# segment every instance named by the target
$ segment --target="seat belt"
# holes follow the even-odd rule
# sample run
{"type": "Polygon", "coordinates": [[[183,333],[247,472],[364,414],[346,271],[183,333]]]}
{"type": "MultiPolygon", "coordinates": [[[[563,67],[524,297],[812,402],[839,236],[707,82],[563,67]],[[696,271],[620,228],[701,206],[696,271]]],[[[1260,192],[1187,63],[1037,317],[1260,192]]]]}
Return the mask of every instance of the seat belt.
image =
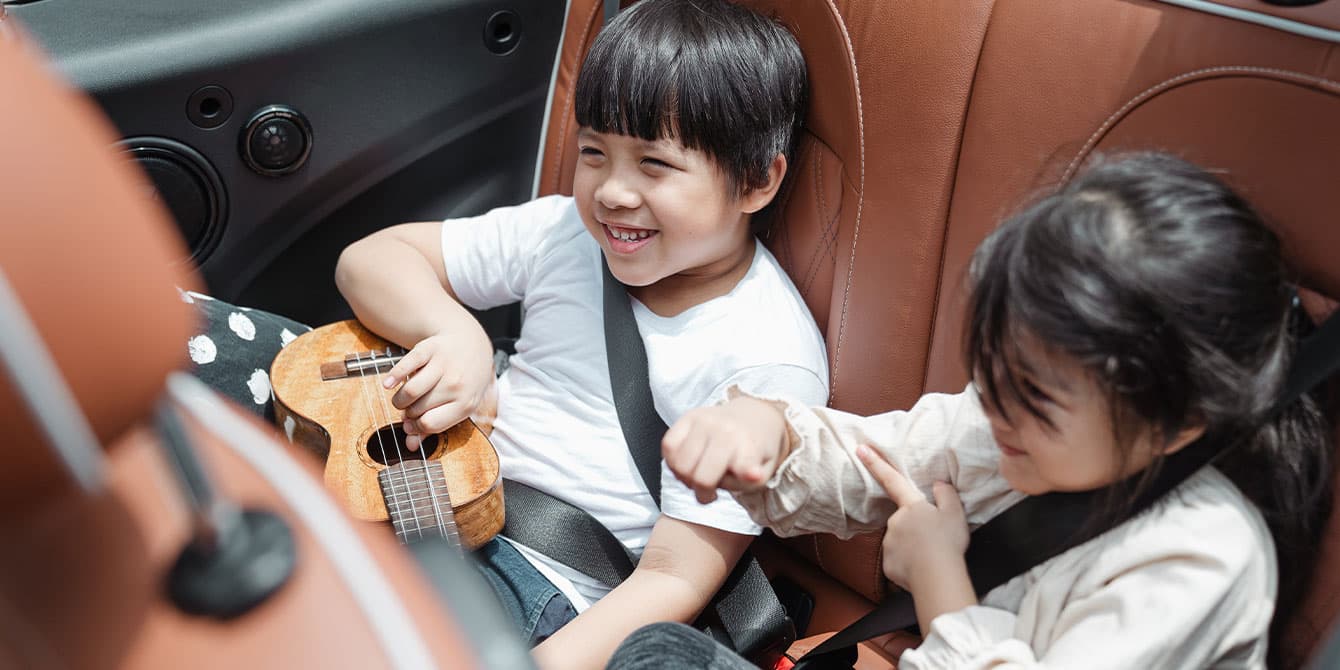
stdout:
{"type": "MultiPolygon", "coordinates": [[[[1102,489],[1084,492],[1059,492],[1027,497],[979,527],[972,535],[965,559],[973,587],[979,597],[1046,561],[1105,532],[1107,528],[1086,528],[1087,524],[1102,507],[1102,489]]],[[[898,590],[870,612],[820,644],[798,660],[794,670],[823,670],[829,668],[850,668],[856,657],[856,644],[869,638],[915,626],[917,622],[912,594],[898,590]]],[[[1340,310],[1335,312],[1301,343],[1272,416],[1293,403],[1340,368],[1340,310]]],[[[1166,459],[1150,486],[1137,497],[1135,503],[1109,529],[1139,514],[1233,446],[1200,440],[1166,459]]]]}
{"type": "MultiPolygon", "coordinates": [[[[615,588],[634,571],[635,560],[617,538],[586,511],[546,493],[515,481],[504,480],[505,523],[501,534],[615,588]]],[[[612,395],[622,431],[635,464],[656,505],[660,508],[661,440],[667,427],[655,410],[649,384],[646,354],[625,287],[611,275],[602,257],[603,295],[605,336],[612,395]]],[[[695,625],[718,641],[764,667],[771,667],[795,638],[794,626],[755,558],[746,551],[695,625]]]]}
{"type": "MultiPolygon", "coordinates": [[[[602,254],[603,296],[605,338],[611,387],[622,430],[636,466],[655,502],[660,508],[661,442],[667,427],[655,409],[649,382],[645,348],[633,314],[627,290],[610,272],[602,254]]],[[[721,627],[708,626],[707,633],[751,660],[757,661],[770,654],[778,658],[795,638],[794,627],[757,561],[750,552],[746,550],[707,609],[719,618],[721,627]]]]}

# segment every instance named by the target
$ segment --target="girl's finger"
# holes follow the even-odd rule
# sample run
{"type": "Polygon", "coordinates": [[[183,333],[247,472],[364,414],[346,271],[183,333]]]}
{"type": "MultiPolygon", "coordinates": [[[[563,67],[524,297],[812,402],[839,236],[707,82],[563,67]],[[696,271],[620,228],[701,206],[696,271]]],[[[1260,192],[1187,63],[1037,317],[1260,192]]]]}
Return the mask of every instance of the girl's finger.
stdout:
{"type": "Polygon", "coordinates": [[[693,486],[692,475],[700,458],[705,438],[701,431],[694,430],[691,426],[683,430],[674,443],[667,445],[663,440],[663,459],[675,476],[689,486],[693,486]]]}
{"type": "Polygon", "coordinates": [[[861,445],[857,450],[857,454],[867,468],[884,489],[892,501],[901,508],[919,502],[923,502],[927,499],[911,482],[879,453],[868,445],[861,445]]]}
{"type": "Polygon", "coordinates": [[[716,491],[727,471],[730,460],[729,444],[721,442],[719,437],[716,446],[705,449],[703,455],[695,468],[694,478],[697,483],[695,490],[699,502],[705,504],[711,502],[717,498],[716,491]]]}
{"type": "Polygon", "coordinates": [[[949,514],[966,524],[966,520],[963,505],[955,487],[946,482],[938,481],[934,483],[932,491],[937,508],[944,514],[949,514]]]}
{"type": "Polygon", "coordinates": [[[668,457],[670,453],[676,451],[690,431],[690,426],[691,420],[681,419],[677,421],[664,433],[662,440],[662,447],[663,457],[668,457]]]}
{"type": "Polygon", "coordinates": [[[733,455],[728,474],[734,476],[728,477],[736,482],[751,485],[759,484],[765,481],[764,470],[764,464],[759,462],[759,458],[746,449],[741,448],[733,455]]]}

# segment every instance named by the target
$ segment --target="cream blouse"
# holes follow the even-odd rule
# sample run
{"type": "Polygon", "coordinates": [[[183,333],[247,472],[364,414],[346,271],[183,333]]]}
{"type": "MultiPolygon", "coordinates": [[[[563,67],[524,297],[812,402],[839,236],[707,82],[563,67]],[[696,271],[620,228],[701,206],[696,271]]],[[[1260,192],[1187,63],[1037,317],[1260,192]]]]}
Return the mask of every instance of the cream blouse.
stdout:
{"type": "MultiPolygon", "coordinates": [[[[939,668],[1263,668],[1276,587],[1274,544],[1260,513],[1223,474],[1208,467],[1191,477],[1155,507],[1090,541],[1049,560],[988,593],[979,605],[936,617],[921,646],[902,654],[899,670],[939,668]]],[[[854,449],[863,442],[881,451],[929,497],[933,481],[949,481],[959,490],[970,526],[975,528],[1024,496],[1011,490],[996,468],[999,455],[976,393],[971,387],[957,395],[927,394],[912,409],[865,417],[781,401],[792,433],[792,452],[762,490],[734,495],[756,520],[784,536],[823,531],[846,539],[859,532],[883,529],[895,506],[857,458],[854,449]]]]}

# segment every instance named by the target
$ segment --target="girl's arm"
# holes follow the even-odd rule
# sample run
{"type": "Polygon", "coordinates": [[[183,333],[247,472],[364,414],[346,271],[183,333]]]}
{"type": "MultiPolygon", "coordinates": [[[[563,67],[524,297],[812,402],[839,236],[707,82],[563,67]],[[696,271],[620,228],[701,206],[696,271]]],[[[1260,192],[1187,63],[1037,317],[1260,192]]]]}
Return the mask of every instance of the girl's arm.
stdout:
{"type": "Polygon", "coordinates": [[[970,527],[982,523],[1021,498],[997,473],[999,454],[975,392],[970,388],[958,394],[928,394],[909,410],[864,417],[826,408],[810,408],[791,402],[771,401],[787,420],[789,453],[763,486],[734,492],[735,499],[748,509],[754,520],[785,536],[824,531],[846,539],[857,532],[882,530],[896,507],[857,455],[857,448],[865,443],[878,451],[928,497],[934,481],[950,482],[960,493],[970,527]]]}
{"type": "Polygon", "coordinates": [[[902,670],[965,668],[1138,668],[1265,667],[1264,657],[1275,592],[1275,570],[1268,529],[1236,494],[1198,498],[1198,492],[1182,489],[1167,506],[1180,509],[1156,510],[1069,552],[990,593],[980,605],[935,617],[921,646],[904,653],[897,666],[902,670]]]}
{"type": "Polygon", "coordinates": [[[663,515],[656,523],[637,567],[630,577],[536,648],[533,653],[538,665],[544,670],[603,667],[621,641],[642,625],[665,621],[690,622],[697,616],[724,582],[729,573],[754,537],[687,522],[663,515]]]}

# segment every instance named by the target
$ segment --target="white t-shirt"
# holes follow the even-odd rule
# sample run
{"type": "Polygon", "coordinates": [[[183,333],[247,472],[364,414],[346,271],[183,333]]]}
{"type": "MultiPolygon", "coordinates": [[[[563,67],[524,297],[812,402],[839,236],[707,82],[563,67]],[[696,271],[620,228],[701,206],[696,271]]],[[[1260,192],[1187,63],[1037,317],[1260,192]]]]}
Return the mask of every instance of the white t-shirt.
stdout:
{"type": "MultiPolygon", "coordinates": [[[[445,221],[442,227],[443,256],[449,282],[462,303],[478,310],[520,301],[526,319],[509,368],[498,381],[499,406],[491,442],[498,452],[503,476],[543,491],[587,511],[639,556],[660,514],[736,533],[757,534],[762,530],[728,494],[705,506],[663,466],[661,478],[661,507],[658,511],[629,453],[613,404],[604,340],[601,250],[585,229],[571,197],[551,196],[513,207],[499,208],[477,217],[445,221]]],[[[814,321],[798,292],[771,254],[757,241],[751,267],[731,292],[667,318],[657,315],[633,299],[633,312],[647,352],[649,381],[655,408],[668,426],[687,411],[720,400],[729,386],[817,405],[827,403],[827,352],[814,321]]],[[[519,544],[519,550],[567,595],[579,612],[609,591],[602,583],[519,544]]]]}

